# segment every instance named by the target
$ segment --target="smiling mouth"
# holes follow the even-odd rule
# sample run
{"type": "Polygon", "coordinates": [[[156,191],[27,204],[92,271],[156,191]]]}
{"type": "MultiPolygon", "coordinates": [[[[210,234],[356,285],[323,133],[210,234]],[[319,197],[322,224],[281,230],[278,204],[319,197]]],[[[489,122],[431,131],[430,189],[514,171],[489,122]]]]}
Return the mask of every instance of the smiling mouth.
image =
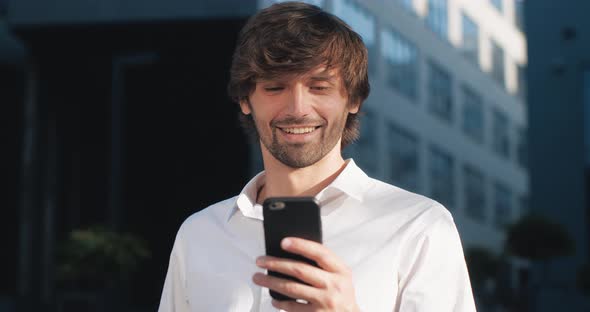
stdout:
{"type": "Polygon", "coordinates": [[[320,127],[318,126],[314,127],[300,127],[278,128],[282,131],[289,134],[305,134],[310,133],[314,131],[320,127]]]}

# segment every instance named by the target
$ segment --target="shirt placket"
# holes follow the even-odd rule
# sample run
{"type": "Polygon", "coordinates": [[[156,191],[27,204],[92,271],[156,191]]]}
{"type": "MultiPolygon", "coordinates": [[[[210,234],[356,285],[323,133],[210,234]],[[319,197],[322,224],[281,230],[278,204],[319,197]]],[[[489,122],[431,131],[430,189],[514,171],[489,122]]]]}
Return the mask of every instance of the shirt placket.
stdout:
{"type": "MultiPolygon", "coordinates": [[[[273,307],[271,302],[272,298],[269,293],[269,288],[259,287],[259,307],[258,312],[271,312],[284,311],[273,307]]],[[[258,246],[258,255],[256,256],[261,256],[265,254],[264,238],[264,234],[262,228],[261,229],[258,240],[260,243],[258,246]]],[[[261,270],[262,273],[267,274],[267,270],[261,270]]]]}
{"type": "Polygon", "coordinates": [[[260,312],[275,312],[278,310],[277,309],[273,307],[271,303],[272,297],[270,296],[268,288],[263,288],[262,286],[260,289],[260,312]]]}

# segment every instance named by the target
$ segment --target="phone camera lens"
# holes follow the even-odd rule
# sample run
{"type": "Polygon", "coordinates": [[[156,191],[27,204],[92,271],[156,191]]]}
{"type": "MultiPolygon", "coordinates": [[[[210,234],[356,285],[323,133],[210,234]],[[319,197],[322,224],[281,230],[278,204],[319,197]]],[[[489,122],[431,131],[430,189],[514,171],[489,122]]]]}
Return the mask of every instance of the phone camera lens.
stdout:
{"type": "Polygon", "coordinates": [[[273,202],[272,204],[271,202],[270,209],[273,210],[280,210],[284,208],[285,207],[285,203],[283,202],[273,202]]]}

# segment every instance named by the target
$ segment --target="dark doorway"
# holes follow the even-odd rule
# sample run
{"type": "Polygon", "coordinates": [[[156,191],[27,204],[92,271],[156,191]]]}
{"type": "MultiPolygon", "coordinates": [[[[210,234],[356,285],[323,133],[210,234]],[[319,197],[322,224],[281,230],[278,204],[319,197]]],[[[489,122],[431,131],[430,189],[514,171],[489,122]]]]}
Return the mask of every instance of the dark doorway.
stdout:
{"type": "MultiPolygon", "coordinates": [[[[26,41],[39,70],[38,105],[42,113],[40,127],[45,128],[53,123],[58,137],[52,144],[57,145],[57,177],[55,223],[56,254],[70,230],[96,225],[103,225],[138,236],[147,242],[151,257],[142,263],[130,283],[130,302],[133,306],[153,309],[158,304],[172,246],[178,228],[187,217],[211,204],[238,194],[250,176],[249,142],[238,125],[238,106],[227,97],[226,88],[233,49],[242,20],[209,20],[118,25],[68,26],[20,29],[16,32],[26,41]]],[[[34,274],[32,284],[43,284],[42,278],[34,274]]],[[[42,260],[33,260],[30,265],[37,267],[42,260]]],[[[35,250],[47,247],[31,243],[35,250]]],[[[35,297],[38,293],[30,290],[29,295],[35,297]]],[[[34,237],[43,232],[35,229],[34,237]]],[[[43,215],[37,214],[38,225],[43,215]]]]}
{"type": "Polygon", "coordinates": [[[16,295],[17,266],[18,222],[19,199],[20,195],[19,186],[22,181],[20,177],[22,173],[21,169],[22,133],[23,119],[22,102],[24,98],[24,74],[22,66],[10,64],[0,64],[0,184],[2,188],[0,203],[1,210],[0,225],[0,246],[2,246],[2,258],[0,269],[0,311],[6,297],[12,297],[16,295]]]}
{"type": "Polygon", "coordinates": [[[138,285],[150,285],[149,289],[138,291],[137,295],[143,297],[147,294],[158,300],[175,232],[183,220],[191,214],[220,200],[236,195],[241,189],[247,179],[249,162],[247,141],[236,122],[237,110],[236,105],[228,101],[225,92],[227,73],[220,64],[228,61],[201,53],[193,53],[148,55],[147,63],[129,64],[123,72],[124,91],[121,96],[124,103],[121,153],[124,155],[122,165],[122,206],[120,218],[124,227],[151,241],[154,256],[138,279],[138,285]],[[150,63],[151,56],[154,62],[150,63]]]}

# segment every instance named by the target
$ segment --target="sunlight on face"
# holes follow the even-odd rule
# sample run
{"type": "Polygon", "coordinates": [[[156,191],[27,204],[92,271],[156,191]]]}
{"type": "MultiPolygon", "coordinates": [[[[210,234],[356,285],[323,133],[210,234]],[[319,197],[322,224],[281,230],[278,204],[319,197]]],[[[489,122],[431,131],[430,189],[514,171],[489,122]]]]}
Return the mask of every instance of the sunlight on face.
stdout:
{"type": "Polygon", "coordinates": [[[340,153],[340,141],[348,114],[357,112],[358,108],[350,108],[340,74],[337,70],[327,70],[323,67],[319,67],[309,72],[301,75],[284,77],[268,80],[259,80],[254,91],[250,96],[248,101],[240,103],[243,113],[252,115],[263,147],[275,158],[285,165],[294,168],[301,168],[309,166],[319,161],[332,151],[340,153]]]}

